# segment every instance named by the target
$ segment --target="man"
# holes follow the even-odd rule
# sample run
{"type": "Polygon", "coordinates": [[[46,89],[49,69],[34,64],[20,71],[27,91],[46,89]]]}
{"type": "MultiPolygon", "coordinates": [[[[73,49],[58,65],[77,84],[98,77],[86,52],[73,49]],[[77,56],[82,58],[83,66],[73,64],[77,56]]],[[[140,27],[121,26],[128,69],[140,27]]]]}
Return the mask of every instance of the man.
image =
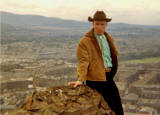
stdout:
{"type": "Polygon", "coordinates": [[[78,75],[78,79],[77,81],[69,82],[69,85],[76,87],[85,83],[91,88],[95,89],[102,94],[105,100],[114,112],[118,115],[124,115],[123,111],[118,89],[113,79],[117,71],[118,63],[118,52],[116,48],[112,37],[106,32],[105,32],[107,24],[107,23],[111,21],[111,18],[107,18],[106,14],[102,11],[97,11],[94,15],[94,17],[88,17],[88,21],[92,22],[93,26],[93,28],[87,33],[85,35],[80,41],[78,45],[77,51],[78,63],[77,71],[78,75]]]}

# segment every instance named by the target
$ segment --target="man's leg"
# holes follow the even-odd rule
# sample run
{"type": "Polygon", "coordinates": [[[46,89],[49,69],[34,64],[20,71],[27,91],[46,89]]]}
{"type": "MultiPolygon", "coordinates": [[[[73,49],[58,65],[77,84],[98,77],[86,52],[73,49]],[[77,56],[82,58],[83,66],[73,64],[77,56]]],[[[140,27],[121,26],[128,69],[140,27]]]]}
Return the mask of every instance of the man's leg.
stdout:
{"type": "Polygon", "coordinates": [[[93,89],[96,89],[104,98],[104,99],[108,104],[113,111],[118,115],[124,115],[123,110],[121,103],[120,97],[119,94],[118,89],[113,80],[111,81],[112,80],[105,82],[88,81],[86,81],[86,85],[93,89]]]}
{"type": "MultiPolygon", "coordinates": [[[[104,98],[113,111],[118,115],[124,115],[124,114],[121,101],[118,89],[113,79],[109,79],[106,83],[105,90],[104,89],[105,94],[104,92],[104,98]]],[[[106,73],[106,77],[110,77],[110,74],[108,73],[106,73]]]]}
{"type": "MultiPolygon", "coordinates": [[[[108,98],[108,96],[106,96],[106,93],[108,94],[110,92],[107,90],[107,88],[106,88],[106,82],[98,82],[98,81],[88,81],[87,79],[86,84],[87,86],[89,86],[90,88],[95,89],[102,95],[105,100],[108,103],[109,107],[112,104],[112,101],[110,100],[110,98],[108,98]],[[105,99],[107,97],[109,100],[105,99]],[[108,102],[109,102],[109,103],[108,102]],[[111,103],[110,102],[111,102],[111,103]],[[110,104],[109,104],[110,103],[110,104]]],[[[113,109],[110,107],[111,109],[113,109]]],[[[114,105],[114,104],[113,104],[114,105]]]]}

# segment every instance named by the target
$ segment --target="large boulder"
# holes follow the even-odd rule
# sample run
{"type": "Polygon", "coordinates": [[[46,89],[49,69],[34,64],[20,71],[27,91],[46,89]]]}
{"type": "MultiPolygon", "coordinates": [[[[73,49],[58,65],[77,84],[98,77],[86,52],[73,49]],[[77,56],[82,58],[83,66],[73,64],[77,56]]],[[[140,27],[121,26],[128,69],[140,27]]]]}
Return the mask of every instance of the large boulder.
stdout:
{"type": "Polygon", "coordinates": [[[47,88],[46,90],[42,91],[36,91],[29,95],[22,106],[21,109],[11,111],[6,115],[115,115],[115,114],[110,108],[103,98],[103,96],[97,92],[98,91],[92,89],[85,85],[81,86],[76,87],[78,88],[74,88],[71,86],[60,86],[47,88]]]}

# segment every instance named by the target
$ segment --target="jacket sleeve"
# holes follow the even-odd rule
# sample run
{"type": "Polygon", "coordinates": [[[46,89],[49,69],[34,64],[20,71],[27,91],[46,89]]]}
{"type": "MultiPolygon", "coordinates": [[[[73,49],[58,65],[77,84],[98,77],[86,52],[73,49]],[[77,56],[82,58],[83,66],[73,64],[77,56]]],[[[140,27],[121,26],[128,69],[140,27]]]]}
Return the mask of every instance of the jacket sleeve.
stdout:
{"type": "Polygon", "coordinates": [[[78,61],[77,72],[78,76],[77,74],[78,78],[79,79],[77,80],[86,81],[86,78],[88,70],[89,60],[89,56],[86,46],[80,41],[77,48],[77,55],[78,61]]]}

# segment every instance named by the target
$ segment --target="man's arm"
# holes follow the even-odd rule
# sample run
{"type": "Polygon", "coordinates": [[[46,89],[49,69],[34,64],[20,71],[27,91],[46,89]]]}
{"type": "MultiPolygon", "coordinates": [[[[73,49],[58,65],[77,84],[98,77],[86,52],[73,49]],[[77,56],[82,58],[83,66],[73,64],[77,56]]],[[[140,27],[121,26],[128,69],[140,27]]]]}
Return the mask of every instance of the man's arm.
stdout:
{"type": "Polygon", "coordinates": [[[77,50],[78,63],[77,72],[78,76],[78,80],[81,81],[85,82],[86,80],[87,73],[88,71],[89,59],[89,55],[87,49],[85,45],[81,40],[78,45],[77,50]]]}
{"type": "Polygon", "coordinates": [[[76,87],[83,84],[86,80],[86,76],[88,71],[89,59],[89,57],[86,46],[85,45],[82,41],[80,41],[77,48],[77,53],[78,61],[77,72],[78,80],[77,81],[69,82],[68,85],[75,87],[76,87]]]}

